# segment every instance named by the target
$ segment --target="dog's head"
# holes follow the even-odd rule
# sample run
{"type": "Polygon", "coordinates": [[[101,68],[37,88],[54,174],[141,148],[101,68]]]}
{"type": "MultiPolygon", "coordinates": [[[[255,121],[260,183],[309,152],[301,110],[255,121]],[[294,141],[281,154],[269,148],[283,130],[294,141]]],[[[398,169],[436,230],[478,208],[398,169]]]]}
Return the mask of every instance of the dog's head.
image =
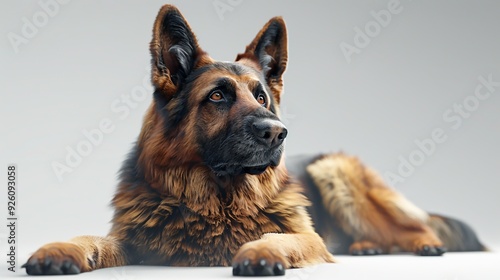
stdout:
{"type": "Polygon", "coordinates": [[[270,20],[247,47],[244,53],[238,55],[235,62],[221,62],[213,60],[199,47],[196,37],[182,14],[174,6],[166,5],[160,11],[155,21],[150,49],[152,56],[152,81],[155,88],[154,98],[157,110],[163,120],[165,141],[170,142],[170,152],[180,153],[187,159],[198,160],[210,167],[217,175],[262,174],[267,168],[279,165],[283,150],[283,143],[288,131],[279,119],[278,108],[283,85],[282,75],[285,70],[287,61],[287,37],[285,23],[281,18],[277,17],[270,20]]]}

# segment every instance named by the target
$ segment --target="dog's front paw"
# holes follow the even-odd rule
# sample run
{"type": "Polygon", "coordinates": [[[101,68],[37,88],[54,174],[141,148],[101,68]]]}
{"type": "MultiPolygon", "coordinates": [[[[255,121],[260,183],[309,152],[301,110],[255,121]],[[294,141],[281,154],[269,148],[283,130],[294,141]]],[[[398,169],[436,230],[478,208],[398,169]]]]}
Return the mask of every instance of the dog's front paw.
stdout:
{"type": "Polygon", "coordinates": [[[262,244],[247,244],[241,248],[233,259],[233,276],[280,276],[285,274],[285,268],[287,264],[286,258],[281,253],[272,251],[262,244]]]}
{"type": "Polygon", "coordinates": [[[51,243],[44,246],[34,253],[22,267],[26,269],[27,274],[32,275],[53,275],[76,274],[90,270],[90,266],[87,261],[83,250],[75,244],[69,243],[62,242],[58,243],[51,243]]]}
{"type": "Polygon", "coordinates": [[[447,250],[445,247],[437,245],[438,246],[432,245],[422,245],[415,250],[415,254],[422,256],[440,256],[444,254],[447,250]]]}

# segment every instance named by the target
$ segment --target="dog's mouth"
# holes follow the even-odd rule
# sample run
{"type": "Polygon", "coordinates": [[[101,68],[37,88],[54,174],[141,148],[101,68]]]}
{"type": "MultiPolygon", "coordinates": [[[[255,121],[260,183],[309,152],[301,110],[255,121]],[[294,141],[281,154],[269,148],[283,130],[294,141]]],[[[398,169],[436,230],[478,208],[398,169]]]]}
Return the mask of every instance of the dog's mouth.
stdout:
{"type": "Polygon", "coordinates": [[[223,176],[237,176],[246,174],[251,175],[261,175],[269,168],[278,166],[281,160],[282,149],[278,149],[267,155],[255,154],[250,157],[244,158],[237,161],[236,160],[228,162],[206,162],[207,166],[210,167],[215,174],[220,177],[223,176]]]}
{"type": "Polygon", "coordinates": [[[268,167],[271,164],[264,164],[266,165],[249,166],[243,167],[243,172],[248,174],[255,175],[259,175],[265,172],[265,171],[268,167]]]}
{"type": "Polygon", "coordinates": [[[276,164],[273,162],[265,164],[257,165],[243,165],[221,164],[211,168],[219,176],[231,176],[247,174],[252,175],[259,175],[265,172],[268,167],[272,166],[276,166],[276,164]]]}

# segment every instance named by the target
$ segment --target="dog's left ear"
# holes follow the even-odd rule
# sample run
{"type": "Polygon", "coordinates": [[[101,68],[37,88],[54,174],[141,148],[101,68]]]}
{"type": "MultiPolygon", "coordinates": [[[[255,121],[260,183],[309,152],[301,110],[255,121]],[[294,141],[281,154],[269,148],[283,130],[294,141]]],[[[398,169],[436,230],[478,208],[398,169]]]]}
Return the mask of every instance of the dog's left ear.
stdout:
{"type": "Polygon", "coordinates": [[[255,38],[246,48],[245,53],[238,54],[236,61],[245,59],[249,59],[257,62],[264,75],[267,83],[272,92],[276,102],[280,103],[280,98],[283,88],[283,74],[286,68],[288,56],[287,49],[287,34],[285,22],[282,17],[274,17],[262,28],[255,38]]]}

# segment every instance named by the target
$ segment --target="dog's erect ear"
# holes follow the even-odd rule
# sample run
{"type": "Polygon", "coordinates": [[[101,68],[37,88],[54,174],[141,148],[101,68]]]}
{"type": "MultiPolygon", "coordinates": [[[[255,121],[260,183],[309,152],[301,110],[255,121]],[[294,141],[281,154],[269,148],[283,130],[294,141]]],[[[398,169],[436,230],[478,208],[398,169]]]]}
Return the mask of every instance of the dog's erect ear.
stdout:
{"type": "Polygon", "coordinates": [[[155,21],[153,29],[153,37],[150,46],[150,50],[152,57],[152,81],[157,90],[168,100],[174,95],[180,85],[191,71],[200,66],[209,59],[208,55],[199,48],[197,40],[189,25],[178,9],[171,5],[165,5],[160,10],[155,21]]]}
{"type": "Polygon", "coordinates": [[[287,49],[287,34],[285,22],[282,17],[274,17],[262,28],[255,38],[246,48],[245,53],[239,54],[235,60],[238,61],[246,58],[257,62],[264,74],[267,83],[270,88],[271,89],[276,100],[279,103],[283,85],[283,81],[282,76],[286,68],[288,56],[287,49]]]}

